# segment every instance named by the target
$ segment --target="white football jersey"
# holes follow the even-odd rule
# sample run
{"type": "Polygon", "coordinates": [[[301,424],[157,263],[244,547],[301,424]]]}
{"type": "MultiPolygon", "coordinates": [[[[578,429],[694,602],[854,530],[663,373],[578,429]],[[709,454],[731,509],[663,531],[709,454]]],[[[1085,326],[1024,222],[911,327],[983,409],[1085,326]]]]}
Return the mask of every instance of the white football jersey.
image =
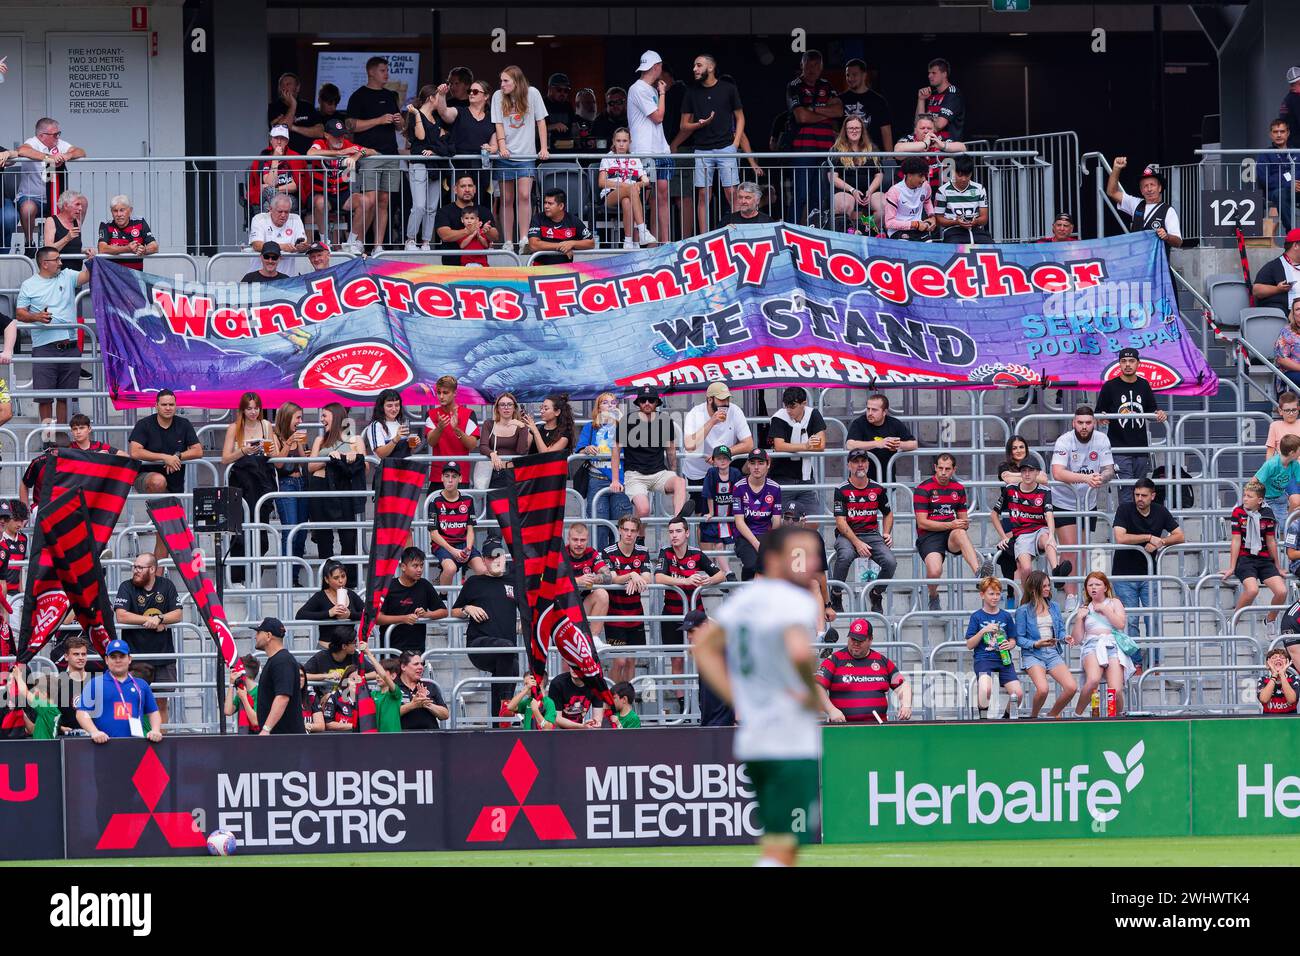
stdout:
{"type": "Polygon", "coordinates": [[[817,759],[821,751],[821,721],[817,713],[800,704],[799,698],[810,693],[787,654],[784,635],[789,628],[799,626],[806,631],[810,642],[818,631],[823,609],[809,591],[781,579],[759,579],[741,588],[720,606],[713,617],[725,631],[728,667],[738,726],[734,755],[741,760],[817,759]]]}
{"type": "MultiPolygon", "coordinates": [[[[1072,427],[1056,441],[1051,464],[1061,464],[1069,471],[1082,474],[1101,473],[1104,468],[1114,464],[1110,440],[1104,433],[1095,431],[1088,442],[1080,442],[1072,427]]],[[[1060,511],[1089,511],[1095,509],[1099,491],[1081,483],[1068,484],[1054,481],[1051,486],[1054,507],[1060,511]]]]}

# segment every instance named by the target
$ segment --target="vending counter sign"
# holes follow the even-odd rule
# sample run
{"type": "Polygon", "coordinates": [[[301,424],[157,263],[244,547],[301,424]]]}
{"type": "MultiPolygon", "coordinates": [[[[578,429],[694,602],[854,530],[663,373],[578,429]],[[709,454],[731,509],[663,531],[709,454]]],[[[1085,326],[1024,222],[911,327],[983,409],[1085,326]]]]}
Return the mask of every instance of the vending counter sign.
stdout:
{"type": "Polygon", "coordinates": [[[1188,727],[1183,721],[1095,721],[1060,724],[981,724],[827,728],[824,735],[823,792],[824,843],[855,843],[895,841],[1185,835],[1190,833],[1188,727]]]}

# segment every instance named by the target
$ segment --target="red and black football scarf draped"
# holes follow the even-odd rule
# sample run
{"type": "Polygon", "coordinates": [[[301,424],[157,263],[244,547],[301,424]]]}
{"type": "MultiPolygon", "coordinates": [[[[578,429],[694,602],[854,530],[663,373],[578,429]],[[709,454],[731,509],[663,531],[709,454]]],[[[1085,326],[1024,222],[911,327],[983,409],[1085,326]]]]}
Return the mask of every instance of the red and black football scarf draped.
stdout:
{"type": "Polygon", "coordinates": [[[489,493],[489,506],[499,524],[514,565],[516,599],[525,633],[528,637],[531,668],[538,681],[533,694],[540,697],[540,686],[546,671],[546,656],[553,645],[566,663],[578,668],[585,678],[591,679],[612,714],[613,701],[600,665],[592,649],[589,627],[567,557],[564,536],[565,492],[568,476],[567,451],[543,453],[515,459],[510,483],[489,493]]]}
{"type": "MultiPolygon", "coordinates": [[[[138,464],[129,458],[109,453],[88,451],[72,448],[50,454],[42,471],[41,501],[49,504],[62,494],[75,490],[82,490],[96,556],[108,544],[138,473],[138,464]]],[[[32,628],[26,640],[20,639],[26,653],[35,654],[45,645],[70,606],[69,596],[63,590],[51,561],[51,553],[36,533],[32,539],[25,593],[23,633],[31,616],[32,628]]]]}
{"type": "MultiPolygon", "coordinates": [[[[399,566],[401,553],[409,536],[416,513],[419,498],[429,480],[429,464],[387,459],[381,465],[372,529],[367,578],[367,594],[358,628],[358,643],[366,643],[373,632],[377,618],[399,566]]],[[[358,660],[358,666],[363,678],[358,685],[356,705],[358,729],[361,733],[378,733],[376,709],[365,679],[366,658],[362,652],[358,660]]]]}
{"type": "MultiPolygon", "coordinates": [[[[99,559],[99,545],[95,542],[85,502],[84,490],[75,489],[48,500],[38,513],[34,548],[39,548],[48,559],[55,574],[55,587],[60,588],[78,623],[94,649],[102,656],[108,642],[116,637],[115,619],[111,607],[99,559]]],[[[35,574],[29,573],[20,638],[20,660],[27,662],[41,648],[33,645],[38,603],[33,597],[35,574]]],[[[45,639],[54,631],[62,617],[42,623],[45,639]]],[[[33,553],[31,571],[40,559],[33,553]]],[[[50,612],[48,605],[41,613],[50,612]]]]}
{"type": "Polygon", "coordinates": [[[198,546],[185,514],[183,504],[175,496],[151,500],[147,504],[148,513],[172,560],[193,598],[200,616],[221,653],[224,662],[231,672],[233,685],[237,687],[244,682],[244,664],[238,654],[228,622],[211,577],[205,573],[205,555],[198,546]]]}

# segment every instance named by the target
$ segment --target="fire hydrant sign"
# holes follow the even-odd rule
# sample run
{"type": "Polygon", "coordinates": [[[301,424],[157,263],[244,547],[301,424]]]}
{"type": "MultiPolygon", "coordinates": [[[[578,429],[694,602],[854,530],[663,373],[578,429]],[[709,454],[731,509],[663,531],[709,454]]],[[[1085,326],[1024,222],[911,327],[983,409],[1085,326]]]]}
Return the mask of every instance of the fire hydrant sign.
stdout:
{"type": "Polygon", "coordinates": [[[49,69],[47,83],[49,114],[60,119],[64,140],[86,149],[91,156],[142,155],[142,144],[149,139],[149,36],[141,33],[105,34],[73,34],[47,33],[49,69]]]}

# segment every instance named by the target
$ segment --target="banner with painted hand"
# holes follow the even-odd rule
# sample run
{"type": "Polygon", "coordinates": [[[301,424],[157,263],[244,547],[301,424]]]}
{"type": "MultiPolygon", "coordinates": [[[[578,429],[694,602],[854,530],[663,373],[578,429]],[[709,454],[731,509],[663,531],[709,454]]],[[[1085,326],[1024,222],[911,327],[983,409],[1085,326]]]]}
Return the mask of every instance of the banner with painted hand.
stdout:
{"type": "Polygon", "coordinates": [[[181,406],[230,408],[245,390],[257,390],[268,407],[290,400],[315,407],[329,400],[367,406],[382,389],[398,388],[410,404],[432,404],[436,378],[449,373],[460,379],[463,401],[479,401],[509,389],[528,402],[559,390],[576,399],[650,383],[691,392],[720,378],[739,388],[793,384],[839,387],[914,382],[942,387],[985,388],[1045,382],[1092,390],[1117,373],[1119,350],[1129,346],[1142,350],[1142,373],[1158,392],[1215,394],[1218,380],[1181,322],[1163,244],[1150,232],[1082,242],[973,246],[874,239],[773,224],[723,229],[685,242],[560,266],[528,268],[464,268],[361,259],[274,284],[179,283],[105,262],[92,262],[92,293],[112,394],[118,406],[151,405],[159,388],[174,388],[181,406]]]}

